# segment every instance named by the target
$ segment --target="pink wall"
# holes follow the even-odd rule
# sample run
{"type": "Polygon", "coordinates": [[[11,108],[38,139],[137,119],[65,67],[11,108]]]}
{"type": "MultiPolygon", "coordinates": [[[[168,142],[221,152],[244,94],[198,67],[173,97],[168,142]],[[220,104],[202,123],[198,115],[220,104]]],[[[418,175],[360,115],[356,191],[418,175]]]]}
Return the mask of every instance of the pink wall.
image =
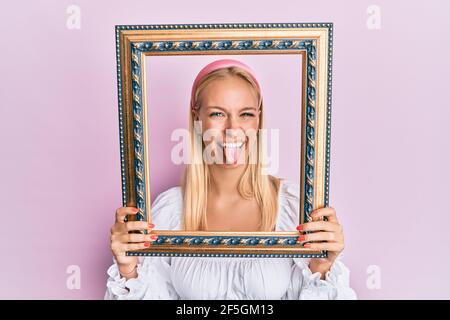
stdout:
{"type": "Polygon", "coordinates": [[[17,1],[2,5],[0,24],[3,31],[0,58],[0,110],[2,146],[0,193],[3,205],[3,229],[0,234],[1,272],[0,298],[91,299],[102,298],[105,290],[106,269],[111,263],[108,237],[115,209],[121,205],[121,199],[114,30],[114,24],[266,22],[335,22],[330,203],[334,206],[345,229],[346,241],[345,261],[352,272],[351,284],[363,299],[382,298],[450,298],[450,258],[448,254],[450,213],[445,201],[449,195],[450,161],[449,143],[450,129],[447,120],[450,116],[448,88],[450,22],[448,18],[449,4],[444,1],[348,1],[344,2],[326,1],[229,1],[217,11],[209,1],[168,1],[152,4],[148,1],[77,1],[17,1]],[[81,30],[69,30],[66,26],[68,5],[77,4],[81,10],[81,30]],[[67,267],[75,264],[81,269],[81,288],[73,290],[67,288],[67,267]],[[381,11],[381,28],[375,31],[367,27],[369,5],[378,5],[381,11]],[[377,265],[381,273],[381,289],[369,289],[367,268],[377,265]]]}

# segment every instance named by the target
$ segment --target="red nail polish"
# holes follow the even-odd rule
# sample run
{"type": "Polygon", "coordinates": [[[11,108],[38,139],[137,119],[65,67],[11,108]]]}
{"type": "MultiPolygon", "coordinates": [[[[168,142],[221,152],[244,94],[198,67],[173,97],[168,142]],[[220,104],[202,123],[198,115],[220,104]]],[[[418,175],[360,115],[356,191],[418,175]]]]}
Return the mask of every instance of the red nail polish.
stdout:
{"type": "Polygon", "coordinates": [[[305,240],[305,236],[303,235],[299,237],[298,236],[298,241],[303,242],[305,240]]]}
{"type": "Polygon", "coordinates": [[[153,228],[156,226],[152,223],[150,223],[149,226],[149,228],[153,228]]]}
{"type": "Polygon", "coordinates": [[[152,240],[156,240],[158,236],[156,235],[152,235],[151,238],[152,240]]]}
{"type": "Polygon", "coordinates": [[[133,208],[133,211],[137,213],[138,211],[139,213],[139,209],[137,208],[133,208]]]}
{"type": "Polygon", "coordinates": [[[312,245],[308,243],[307,243],[303,245],[305,248],[308,248],[312,245]]]}
{"type": "Polygon", "coordinates": [[[303,230],[303,226],[301,225],[299,225],[295,228],[299,231],[303,230]]]}
{"type": "Polygon", "coordinates": [[[144,245],[145,247],[149,247],[150,246],[150,242],[145,242],[144,245]]]}

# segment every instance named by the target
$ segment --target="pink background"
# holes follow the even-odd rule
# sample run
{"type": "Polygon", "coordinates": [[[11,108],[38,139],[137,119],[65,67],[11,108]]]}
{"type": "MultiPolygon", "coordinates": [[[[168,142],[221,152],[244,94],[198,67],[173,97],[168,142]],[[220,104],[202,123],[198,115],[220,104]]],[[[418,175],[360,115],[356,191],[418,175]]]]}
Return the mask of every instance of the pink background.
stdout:
{"type": "Polygon", "coordinates": [[[346,236],[345,261],[351,271],[351,283],[361,299],[426,298],[450,299],[449,210],[446,203],[449,193],[450,164],[449,135],[450,99],[448,93],[450,39],[449,3],[444,1],[332,1],[228,1],[217,10],[209,1],[169,1],[152,3],[148,1],[14,1],[2,6],[0,22],[3,31],[0,55],[1,83],[0,87],[2,152],[0,169],[3,222],[0,235],[1,273],[0,298],[102,299],[105,291],[106,271],[112,260],[109,248],[109,230],[121,201],[114,24],[273,22],[335,22],[330,203],[336,208],[346,236]],[[77,4],[81,10],[81,30],[69,30],[66,26],[67,6],[77,4]],[[75,264],[81,268],[81,290],[71,290],[66,287],[67,267],[75,264]],[[381,30],[367,29],[367,7],[377,4],[381,10],[381,30]],[[381,289],[369,289],[367,267],[377,265],[381,271],[381,289]]]}

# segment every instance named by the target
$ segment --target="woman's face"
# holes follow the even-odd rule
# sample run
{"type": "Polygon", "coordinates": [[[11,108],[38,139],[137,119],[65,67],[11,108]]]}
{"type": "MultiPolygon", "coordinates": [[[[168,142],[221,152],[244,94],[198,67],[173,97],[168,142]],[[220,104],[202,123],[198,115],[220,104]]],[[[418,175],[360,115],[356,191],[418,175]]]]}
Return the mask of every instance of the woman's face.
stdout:
{"type": "Polygon", "coordinates": [[[235,76],[215,80],[208,84],[202,91],[199,96],[200,108],[194,111],[194,119],[201,122],[202,133],[205,146],[205,153],[204,158],[211,159],[211,154],[213,159],[209,164],[219,165],[228,168],[233,168],[246,163],[247,156],[249,148],[249,143],[255,143],[255,136],[248,133],[257,133],[259,126],[259,116],[260,112],[257,94],[251,85],[240,77],[235,76]]]}

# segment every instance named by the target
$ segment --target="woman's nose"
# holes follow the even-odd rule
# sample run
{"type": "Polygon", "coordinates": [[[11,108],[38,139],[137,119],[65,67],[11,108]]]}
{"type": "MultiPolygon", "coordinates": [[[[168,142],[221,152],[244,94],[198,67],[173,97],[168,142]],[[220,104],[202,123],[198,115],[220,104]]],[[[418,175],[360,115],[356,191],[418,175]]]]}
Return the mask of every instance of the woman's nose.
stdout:
{"type": "Polygon", "coordinates": [[[240,140],[242,139],[245,134],[243,130],[239,121],[235,117],[232,117],[228,118],[227,124],[225,132],[226,139],[231,141],[240,140]]]}
{"type": "Polygon", "coordinates": [[[233,116],[229,116],[227,120],[227,129],[239,129],[240,127],[240,125],[237,117],[233,116]]]}

